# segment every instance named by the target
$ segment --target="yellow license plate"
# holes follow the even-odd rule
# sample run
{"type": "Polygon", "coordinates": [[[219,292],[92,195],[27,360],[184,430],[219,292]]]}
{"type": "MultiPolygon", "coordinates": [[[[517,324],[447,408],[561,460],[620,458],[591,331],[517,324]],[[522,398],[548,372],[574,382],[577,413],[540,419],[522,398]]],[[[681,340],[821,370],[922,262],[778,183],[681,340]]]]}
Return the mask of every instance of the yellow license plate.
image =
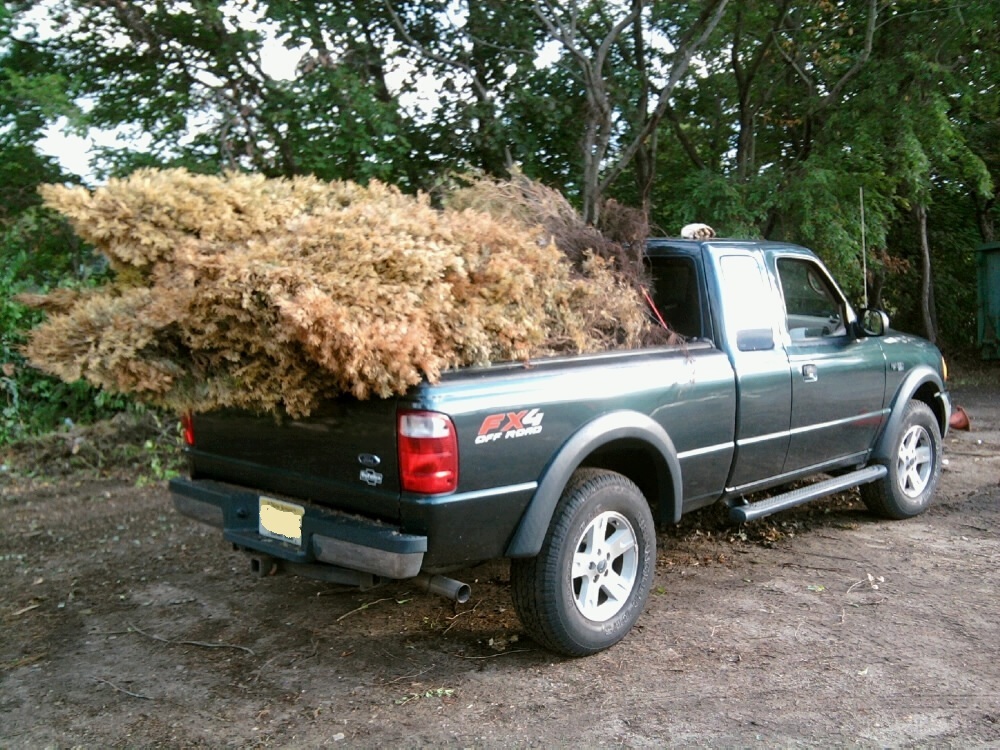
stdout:
{"type": "Polygon", "coordinates": [[[304,514],[304,507],[272,498],[261,496],[259,500],[259,533],[264,536],[301,546],[302,542],[302,521],[304,514]]]}

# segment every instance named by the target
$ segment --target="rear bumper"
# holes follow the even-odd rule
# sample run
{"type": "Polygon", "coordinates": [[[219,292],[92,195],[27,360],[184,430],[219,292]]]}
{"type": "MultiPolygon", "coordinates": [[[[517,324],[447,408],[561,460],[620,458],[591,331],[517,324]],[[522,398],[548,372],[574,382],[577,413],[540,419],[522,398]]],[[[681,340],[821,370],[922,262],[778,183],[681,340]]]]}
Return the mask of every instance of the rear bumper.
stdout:
{"type": "Polygon", "coordinates": [[[214,481],[178,478],[170,481],[169,486],[175,508],[183,515],[222,529],[224,538],[241,548],[258,552],[295,563],[326,563],[347,569],[394,579],[410,578],[419,574],[427,549],[427,536],[401,533],[398,527],[292,501],[304,507],[301,545],[294,545],[259,534],[260,493],[244,487],[214,481]]]}

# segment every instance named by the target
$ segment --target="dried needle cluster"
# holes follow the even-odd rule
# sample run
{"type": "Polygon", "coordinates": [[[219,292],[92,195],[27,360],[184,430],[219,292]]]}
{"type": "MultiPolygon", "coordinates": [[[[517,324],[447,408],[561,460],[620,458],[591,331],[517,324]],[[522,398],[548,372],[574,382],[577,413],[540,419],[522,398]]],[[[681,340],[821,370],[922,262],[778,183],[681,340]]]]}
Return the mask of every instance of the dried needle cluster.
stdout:
{"type": "Polygon", "coordinates": [[[348,393],[360,398],[399,395],[423,379],[434,381],[443,370],[461,366],[639,345],[648,330],[640,294],[598,251],[578,253],[574,264],[530,214],[515,220],[473,208],[432,209],[425,197],[412,197],[384,184],[328,183],[306,177],[285,180],[242,174],[203,176],[180,170],[144,170],[95,190],[50,185],[42,190],[46,203],[68,217],[79,235],[105,254],[116,272],[112,283],[84,293],[56,292],[37,302],[49,310],[48,320],[33,332],[26,352],[35,365],[66,380],[85,379],[95,385],[176,410],[203,411],[225,405],[306,416],[322,399],[348,393]]]}

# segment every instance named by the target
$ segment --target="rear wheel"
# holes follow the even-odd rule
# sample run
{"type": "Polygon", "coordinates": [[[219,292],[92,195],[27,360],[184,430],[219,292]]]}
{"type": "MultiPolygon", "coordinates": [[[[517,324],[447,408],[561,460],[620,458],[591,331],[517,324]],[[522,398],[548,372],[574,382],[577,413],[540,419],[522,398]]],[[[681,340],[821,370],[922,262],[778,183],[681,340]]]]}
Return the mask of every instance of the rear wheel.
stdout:
{"type": "Polygon", "coordinates": [[[636,485],[621,474],[597,469],[582,469],[574,474],[558,504],[543,546],[537,558],[512,560],[511,575],[513,600],[526,631],[539,643],[561,654],[580,656],[598,652],[620,641],[631,629],[641,613],[650,590],[655,564],[655,530],[648,503],[636,485]]]}
{"type": "Polygon", "coordinates": [[[884,479],[861,487],[862,498],[869,510],[878,515],[893,519],[905,519],[921,514],[929,507],[940,478],[942,463],[940,430],[936,417],[930,407],[921,401],[911,400],[906,406],[895,440],[892,454],[887,465],[888,473],[884,479]]]}

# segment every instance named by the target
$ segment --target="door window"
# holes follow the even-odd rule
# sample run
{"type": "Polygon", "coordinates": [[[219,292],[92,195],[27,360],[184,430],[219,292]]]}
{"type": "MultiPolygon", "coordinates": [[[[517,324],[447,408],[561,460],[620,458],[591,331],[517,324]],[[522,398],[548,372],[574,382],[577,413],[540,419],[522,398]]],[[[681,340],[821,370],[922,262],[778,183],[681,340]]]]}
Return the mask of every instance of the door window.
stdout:
{"type": "Polygon", "coordinates": [[[792,341],[838,336],[846,334],[844,302],[820,267],[811,261],[797,258],[779,258],[777,262],[778,273],[785,305],[786,326],[792,341]]]}

